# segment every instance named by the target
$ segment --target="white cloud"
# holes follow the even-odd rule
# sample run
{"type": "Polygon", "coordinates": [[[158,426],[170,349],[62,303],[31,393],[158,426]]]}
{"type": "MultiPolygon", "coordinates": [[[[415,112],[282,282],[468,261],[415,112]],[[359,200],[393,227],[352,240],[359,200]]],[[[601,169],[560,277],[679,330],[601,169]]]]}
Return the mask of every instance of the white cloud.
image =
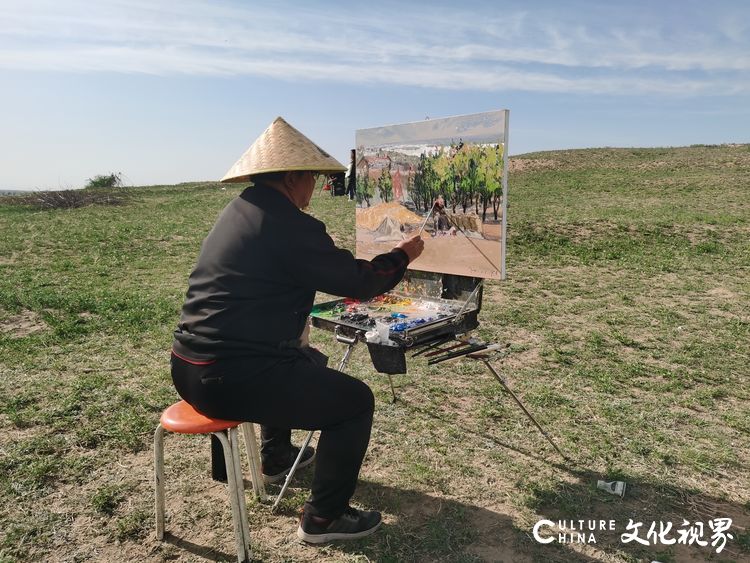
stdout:
{"type": "Polygon", "coordinates": [[[517,11],[501,15],[472,13],[468,7],[428,11],[412,5],[401,7],[385,5],[360,10],[350,5],[335,13],[325,13],[306,4],[287,5],[258,3],[238,4],[192,0],[180,2],[106,1],[96,2],[9,1],[0,10],[0,68],[49,71],[214,75],[258,75],[290,80],[334,80],[357,83],[381,83],[451,89],[551,91],[555,92],[695,94],[719,92],[733,94],[750,92],[750,46],[745,19],[719,14],[714,21],[696,21],[682,29],[667,29],[657,21],[644,27],[624,20],[613,25],[577,14],[517,11]]]}

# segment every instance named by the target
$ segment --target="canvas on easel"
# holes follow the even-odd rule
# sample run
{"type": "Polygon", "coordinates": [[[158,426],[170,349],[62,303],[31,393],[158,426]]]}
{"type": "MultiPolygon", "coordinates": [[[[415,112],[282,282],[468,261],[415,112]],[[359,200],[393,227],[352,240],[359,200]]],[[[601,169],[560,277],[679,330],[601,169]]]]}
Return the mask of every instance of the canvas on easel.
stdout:
{"type": "Polygon", "coordinates": [[[507,178],[508,110],[495,111],[358,130],[355,137],[357,178],[356,247],[358,258],[369,259],[392,248],[399,241],[419,233],[425,241],[425,251],[408,267],[413,270],[489,279],[505,279],[505,240],[507,213],[507,178]]]}
{"type": "Polygon", "coordinates": [[[478,327],[484,279],[505,279],[504,250],[507,197],[507,166],[508,110],[495,111],[356,131],[356,249],[358,258],[371,259],[379,254],[388,252],[402,240],[420,234],[425,242],[423,254],[411,263],[401,283],[388,293],[366,302],[344,299],[317,304],[311,314],[313,326],[337,332],[337,337],[353,339],[366,338],[376,370],[390,374],[406,372],[404,350],[429,342],[454,338],[478,327]]]}

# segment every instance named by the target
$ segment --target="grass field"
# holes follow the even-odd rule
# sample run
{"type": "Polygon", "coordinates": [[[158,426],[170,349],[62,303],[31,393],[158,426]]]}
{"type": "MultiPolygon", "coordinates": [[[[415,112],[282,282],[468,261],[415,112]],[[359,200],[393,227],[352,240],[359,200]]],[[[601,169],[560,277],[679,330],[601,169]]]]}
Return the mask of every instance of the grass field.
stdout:
{"type": "MultiPolygon", "coordinates": [[[[560,458],[481,365],[463,361],[428,368],[424,360],[411,361],[408,375],[396,377],[399,400],[391,404],[388,379],[374,372],[364,348],[356,349],[349,371],[373,387],[377,402],[372,438],[355,502],[384,512],[385,528],[366,541],[313,548],[299,543],[294,535],[298,508],[306,495],[310,474],[302,472],[277,516],[248,498],[254,554],[258,561],[750,561],[750,386],[750,145],[661,149],[595,149],[528,154],[513,161],[510,183],[508,280],[487,285],[479,332],[482,338],[512,343],[510,356],[497,364],[510,384],[569,459],[560,458]],[[711,545],[647,546],[619,541],[629,519],[643,522],[642,538],[651,522],[703,522],[710,543],[709,519],[732,517],[732,537],[719,555],[711,545]],[[596,544],[538,544],[530,529],[541,519],[615,519],[617,531],[596,532],[596,544]],[[596,479],[625,480],[629,488],[623,500],[596,489],[596,479]]],[[[219,212],[242,188],[212,184],[125,188],[126,204],[44,212],[0,202],[0,561],[235,561],[230,513],[223,486],[210,481],[207,438],[166,436],[168,539],[158,543],[153,536],[152,435],[162,409],[177,399],[167,370],[171,335],[200,244],[219,212]]],[[[354,205],[343,198],[316,196],[310,212],[325,221],[339,245],[354,248],[354,205]]],[[[312,341],[337,361],[344,350],[326,333],[313,332],[312,341]]]]}

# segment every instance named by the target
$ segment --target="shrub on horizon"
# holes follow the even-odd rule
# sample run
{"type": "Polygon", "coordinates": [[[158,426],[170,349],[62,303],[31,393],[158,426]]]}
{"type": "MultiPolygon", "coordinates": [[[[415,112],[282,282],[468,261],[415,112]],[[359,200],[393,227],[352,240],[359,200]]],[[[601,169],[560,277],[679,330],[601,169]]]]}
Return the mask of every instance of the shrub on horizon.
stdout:
{"type": "Polygon", "coordinates": [[[89,178],[85,187],[86,188],[114,188],[122,186],[122,173],[112,173],[108,175],[97,175],[92,178],[89,178]]]}

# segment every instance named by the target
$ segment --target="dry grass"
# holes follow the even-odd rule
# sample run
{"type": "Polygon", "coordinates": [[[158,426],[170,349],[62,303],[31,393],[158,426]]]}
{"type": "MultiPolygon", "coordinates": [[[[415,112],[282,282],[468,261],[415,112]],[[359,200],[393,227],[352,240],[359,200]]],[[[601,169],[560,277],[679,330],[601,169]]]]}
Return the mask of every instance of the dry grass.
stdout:
{"type": "Polygon", "coordinates": [[[122,205],[126,198],[121,194],[116,195],[109,191],[89,189],[85,190],[73,190],[39,191],[24,195],[13,196],[6,198],[12,204],[43,210],[62,209],[73,209],[91,205],[122,205]]]}

